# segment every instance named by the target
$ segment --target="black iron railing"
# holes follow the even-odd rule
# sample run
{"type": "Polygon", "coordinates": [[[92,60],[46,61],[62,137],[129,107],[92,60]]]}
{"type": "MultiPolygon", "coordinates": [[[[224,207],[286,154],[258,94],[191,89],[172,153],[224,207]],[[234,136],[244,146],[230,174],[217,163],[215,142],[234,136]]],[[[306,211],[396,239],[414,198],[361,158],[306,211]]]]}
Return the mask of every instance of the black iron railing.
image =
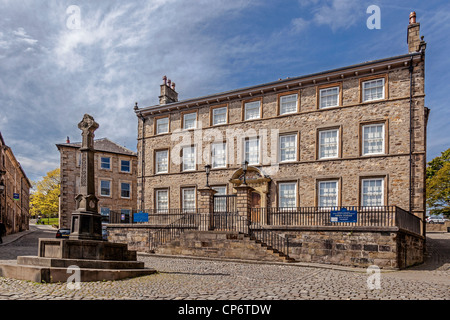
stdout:
{"type": "Polygon", "coordinates": [[[243,218],[248,225],[248,235],[252,238],[259,242],[263,245],[271,249],[288,257],[289,253],[289,238],[277,233],[272,230],[266,228],[261,224],[257,222],[247,220],[247,219],[243,218]]]}
{"type": "Polygon", "coordinates": [[[200,225],[201,225],[203,216],[197,212],[183,214],[180,218],[165,226],[149,234],[149,248],[150,252],[154,252],[156,248],[177,238],[183,233],[187,230],[198,230],[200,225]]]}
{"type": "Polygon", "coordinates": [[[135,221],[135,215],[137,214],[136,210],[130,213],[124,213],[120,211],[110,211],[109,216],[104,216],[103,221],[105,222],[117,224],[125,224],[144,223],[152,225],[167,225],[171,223],[176,221],[181,218],[187,213],[197,213],[197,210],[169,209],[151,209],[147,210],[141,210],[147,214],[147,221],[135,221]]]}
{"type": "Polygon", "coordinates": [[[266,225],[279,226],[350,226],[373,227],[397,227],[420,234],[421,219],[414,215],[396,206],[382,206],[372,207],[350,206],[341,206],[337,207],[329,207],[325,208],[319,207],[302,207],[280,208],[276,207],[262,208],[251,208],[251,216],[256,217],[260,221],[266,220],[266,225]],[[356,222],[349,222],[333,221],[331,211],[340,211],[343,209],[349,211],[356,211],[356,222]]]}
{"type": "MultiPolygon", "coordinates": [[[[421,219],[418,217],[396,206],[383,206],[371,207],[349,206],[340,206],[323,208],[319,207],[301,207],[281,208],[277,207],[261,208],[252,208],[249,217],[252,222],[262,226],[266,225],[271,226],[328,226],[385,227],[398,227],[419,234],[421,233],[421,219]],[[338,211],[344,209],[351,211],[357,211],[357,217],[356,222],[337,222],[332,220],[331,211],[338,211]]],[[[187,214],[200,214],[199,209],[188,210],[178,209],[151,209],[142,211],[147,214],[145,222],[136,222],[134,218],[135,212],[129,213],[124,213],[120,211],[111,211],[109,216],[104,216],[102,221],[112,223],[124,223],[128,224],[137,223],[143,223],[156,226],[166,226],[181,219],[187,214]]],[[[241,217],[236,210],[235,202],[235,198],[229,197],[222,197],[215,201],[214,213],[212,213],[212,224],[216,230],[229,230],[233,227],[237,228],[242,222],[239,217],[241,217]]],[[[233,231],[241,231],[237,229],[233,231]]]]}

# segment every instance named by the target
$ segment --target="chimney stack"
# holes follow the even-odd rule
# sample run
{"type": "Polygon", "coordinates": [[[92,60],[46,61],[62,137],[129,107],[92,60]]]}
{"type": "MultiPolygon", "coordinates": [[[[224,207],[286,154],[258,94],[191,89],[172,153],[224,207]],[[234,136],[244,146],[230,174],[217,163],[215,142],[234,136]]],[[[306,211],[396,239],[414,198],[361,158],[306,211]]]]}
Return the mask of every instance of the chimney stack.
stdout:
{"type": "Polygon", "coordinates": [[[173,82],[165,76],[163,78],[163,84],[161,84],[160,89],[159,103],[160,105],[164,105],[170,103],[177,102],[178,100],[178,94],[175,90],[175,83],[171,83],[173,82]]]}
{"type": "Polygon", "coordinates": [[[421,41],[420,32],[420,25],[421,24],[416,21],[416,12],[411,12],[409,18],[409,23],[407,31],[407,35],[408,51],[410,53],[418,52],[425,49],[426,45],[426,44],[422,39],[421,41]]]}

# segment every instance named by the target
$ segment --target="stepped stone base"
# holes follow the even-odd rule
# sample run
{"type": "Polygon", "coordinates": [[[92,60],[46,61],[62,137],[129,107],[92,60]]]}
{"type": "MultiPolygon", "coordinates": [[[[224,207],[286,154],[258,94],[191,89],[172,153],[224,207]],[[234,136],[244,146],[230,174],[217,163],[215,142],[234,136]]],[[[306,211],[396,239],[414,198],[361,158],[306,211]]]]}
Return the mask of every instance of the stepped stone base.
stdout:
{"type": "Polygon", "coordinates": [[[115,243],[106,241],[90,240],[53,239],[39,239],[38,256],[41,257],[53,258],[74,259],[108,260],[127,261],[136,261],[136,251],[129,251],[127,244],[115,243]]]}
{"type": "Polygon", "coordinates": [[[156,273],[155,269],[144,267],[144,263],[137,260],[135,251],[129,251],[126,244],[113,243],[105,241],[87,240],[55,239],[39,239],[39,256],[20,256],[15,263],[4,264],[0,264],[0,276],[4,277],[37,282],[65,282],[79,269],[79,282],[117,280],[142,276],[156,273]]]}
{"type": "Polygon", "coordinates": [[[180,237],[155,249],[155,253],[160,254],[192,256],[214,258],[240,259],[278,262],[282,261],[289,262],[293,261],[283,254],[279,253],[272,249],[268,248],[245,235],[236,232],[208,231],[185,231],[180,237]]]}

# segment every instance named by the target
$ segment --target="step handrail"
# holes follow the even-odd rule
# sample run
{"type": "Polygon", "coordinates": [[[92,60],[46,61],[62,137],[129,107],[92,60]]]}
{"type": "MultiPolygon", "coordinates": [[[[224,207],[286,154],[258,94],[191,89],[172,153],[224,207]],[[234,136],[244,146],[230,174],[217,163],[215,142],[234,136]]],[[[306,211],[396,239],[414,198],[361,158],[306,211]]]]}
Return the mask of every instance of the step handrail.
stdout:
{"type": "Polygon", "coordinates": [[[149,232],[149,251],[152,252],[159,246],[172,240],[181,235],[186,230],[197,230],[201,222],[199,212],[186,212],[183,216],[171,223],[153,232],[149,232]]]}

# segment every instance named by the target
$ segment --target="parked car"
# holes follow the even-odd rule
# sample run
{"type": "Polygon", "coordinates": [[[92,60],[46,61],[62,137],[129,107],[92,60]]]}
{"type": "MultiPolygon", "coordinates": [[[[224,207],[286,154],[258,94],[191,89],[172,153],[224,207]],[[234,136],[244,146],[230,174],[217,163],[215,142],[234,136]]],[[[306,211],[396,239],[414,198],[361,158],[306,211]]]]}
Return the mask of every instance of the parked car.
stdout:
{"type": "Polygon", "coordinates": [[[427,217],[426,220],[427,222],[432,224],[435,223],[446,223],[444,222],[448,220],[447,219],[440,217],[436,217],[437,216],[433,217],[427,217]]]}
{"type": "Polygon", "coordinates": [[[56,234],[56,238],[69,238],[70,233],[70,229],[62,228],[63,229],[58,229],[56,234]]]}

